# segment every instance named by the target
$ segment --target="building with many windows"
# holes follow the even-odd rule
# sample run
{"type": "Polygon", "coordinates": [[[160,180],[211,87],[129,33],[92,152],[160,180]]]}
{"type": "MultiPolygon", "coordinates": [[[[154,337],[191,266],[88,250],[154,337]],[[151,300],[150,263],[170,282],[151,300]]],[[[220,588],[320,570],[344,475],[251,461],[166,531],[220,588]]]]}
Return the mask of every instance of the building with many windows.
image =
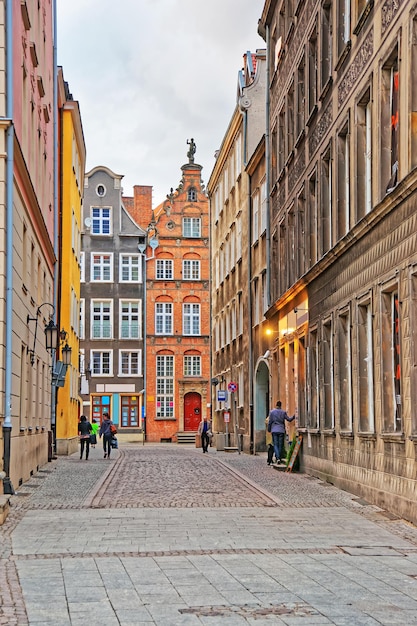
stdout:
{"type": "Polygon", "coordinates": [[[212,328],[212,396],[214,432],[230,434],[228,443],[237,445],[239,434],[246,452],[265,444],[265,419],[268,409],[269,379],[268,360],[262,357],[266,351],[264,337],[267,305],[267,210],[264,138],[265,132],[265,73],[266,57],[265,50],[257,50],[255,54],[248,52],[244,55],[244,68],[238,73],[238,94],[236,106],[216,158],[216,162],[209,180],[212,274],[211,292],[212,328]]]}
{"type": "Polygon", "coordinates": [[[58,70],[58,108],[60,112],[59,126],[60,164],[59,170],[61,183],[59,220],[60,240],[58,294],[59,303],[58,326],[61,332],[56,358],[57,362],[54,390],[52,401],[53,433],[56,453],[69,455],[78,449],[79,388],[80,284],[82,215],[82,206],[86,152],[79,105],[73,98],[68,85],[64,78],[62,68],[58,70]],[[67,367],[63,360],[63,349],[71,347],[71,362],[67,367]]]}
{"type": "Polygon", "coordinates": [[[209,224],[208,201],[201,177],[202,167],[194,162],[195,144],[192,138],[189,142],[188,163],[182,166],[182,176],[179,186],[168,195],[166,200],[155,209],[153,218],[147,227],[146,270],[146,440],[155,442],[166,441],[187,441],[187,434],[192,442],[202,415],[210,415],[210,357],[209,224]]]}
{"type": "MultiPolygon", "coordinates": [[[[90,420],[95,419],[101,422],[103,412],[108,411],[114,423],[118,425],[120,436],[132,440],[142,439],[143,423],[142,419],[144,386],[143,355],[144,346],[143,311],[144,285],[143,280],[143,258],[138,249],[139,238],[147,234],[141,229],[125,206],[122,197],[121,177],[105,167],[97,167],[85,174],[81,263],[81,307],[80,322],[81,344],[81,385],[82,411],[90,420]]],[[[142,216],[144,220],[151,215],[151,194],[147,194],[142,216]]],[[[135,202],[128,198],[126,204],[131,207],[134,215],[135,202]]],[[[135,190],[140,194],[141,187],[137,186],[135,190]]]]}
{"type": "Polygon", "coordinates": [[[417,370],[416,309],[417,293],[417,124],[417,13],[415,5],[387,0],[344,0],[335,3],[313,0],[266,0],[259,28],[269,47],[268,83],[270,87],[270,145],[271,305],[268,316],[276,334],[270,346],[274,400],[280,398],[286,411],[297,414],[299,432],[304,433],[303,464],[306,470],[416,522],[417,370]]]}

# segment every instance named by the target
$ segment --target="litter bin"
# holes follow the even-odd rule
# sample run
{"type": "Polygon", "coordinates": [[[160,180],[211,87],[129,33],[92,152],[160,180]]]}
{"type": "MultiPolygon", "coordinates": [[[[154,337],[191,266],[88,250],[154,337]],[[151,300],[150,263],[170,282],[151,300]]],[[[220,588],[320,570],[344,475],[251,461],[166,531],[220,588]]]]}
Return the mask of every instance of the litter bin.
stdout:
{"type": "Polygon", "coordinates": [[[225,449],[225,433],[218,433],[215,435],[216,439],[215,446],[218,451],[224,451],[225,449]]]}

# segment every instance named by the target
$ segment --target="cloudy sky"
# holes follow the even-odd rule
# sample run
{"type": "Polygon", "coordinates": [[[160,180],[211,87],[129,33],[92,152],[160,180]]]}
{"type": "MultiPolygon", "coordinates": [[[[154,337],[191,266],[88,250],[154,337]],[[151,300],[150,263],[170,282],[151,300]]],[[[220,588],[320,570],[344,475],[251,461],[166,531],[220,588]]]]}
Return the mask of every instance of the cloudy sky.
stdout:
{"type": "Polygon", "coordinates": [[[103,164],[123,176],[124,195],[133,195],[133,184],[153,185],[153,206],[164,200],[171,187],[177,188],[181,175],[180,167],[187,161],[187,139],[194,138],[197,146],[195,161],[203,166],[203,181],[207,183],[214,164],[214,152],[220,145],[236,104],[237,76],[245,51],[264,47],[264,43],[257,33],[257,23],[264,5],[264,0],[117,0],[57,0],[58,14],[58,64],[63,66],[64,75],[74,99],[79,101],[87,150],[87,170],[103,164]]]}

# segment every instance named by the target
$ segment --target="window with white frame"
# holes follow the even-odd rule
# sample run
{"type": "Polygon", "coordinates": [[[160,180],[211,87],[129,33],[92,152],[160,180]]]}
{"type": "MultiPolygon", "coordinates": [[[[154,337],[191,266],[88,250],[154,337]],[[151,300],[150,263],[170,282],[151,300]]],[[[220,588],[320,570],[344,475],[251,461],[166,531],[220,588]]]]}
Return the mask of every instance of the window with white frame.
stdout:
{"type": "Polygon", "coordinates": [[[113,282],[113,255],[109,253],[107,254],[103,254],[91,253],[91,282],[113,282]]]}
{"type": "Polygon", "coordinates": [[[382,356],[382,381],[383,403],[383,428],[384,432],[401,432],[401,413],[402,399],[401,376],[401,326],[400,305],[398,291],[397,287],[381,292],[381,337],[380,341],[382,356]]]}
{"type": "Polygon", "coordinates": [[[196,303],[183,303],[183,335],[200,335],[200,304],[196,303]]]}
{"type": "Polygon", "coordinates": [[[184,259],[182,263],[183,267],[183,280],[200,280],[200,261],[192,259],[184,259]]]}
{"type": "Polygon", "coordinates": [[[156,358],[156,419],[172,418],[174,414],[174,357],[170,355],[158,356],[156,358]]]}
{"type": "Polygon", "coordinates": [[[252,243],[254,243],[258,240],[259,232],[259,210],[260,206],[259,190],[256,190],[253,196],[252,201],[252,243]]]}
{"type": "Polygon", "coordinates": [[[334,405],[333,401],[334,397],[333,378],[334,365],[333,364],[333,325],[331,317],[324,323],[322,328],[323,334],[322,340],[323,363],[322,379],[323,389],[323,412],[322,421],[325,429],[334,429],[334,405]]]}
{"type": "Polygon", "coordinates": [[[201,376],[201,356],[193,355],[184,355],[184,376],[190,377],[193,376],[201,376]]]}
{"type": "Polygon", "coordinates": [[[373,349],[373,329],[372,300],[369,298],[359,304],[357,310],[357,364],[358,386],[359,418],[359,428],[360,432],[374,432],[374,376],[373,372],[374,368],[373,349]]]}
{"type": "Polygon", "coordinates": [[[140,339],[140,300],[125,301],[123,300],[119,302],[120,311],[119,315],[120,323],[120,329],[119,331],[121,339],[140,339]]]}
{"type": "Polygon", "coordinates": [[[232,340],[236,339],[237,334],[236,315],[236,300],[233,300],[231,306],[231,338],[232,340]]]}
{"type": "Polygon", "coordinates": [[[158,335],[171,335],[173,331],[173,308],[172,303],[159,302],[155,304],[155,333],[158,335]]]}
{"type": "Polygon", "coordinates": [[[317,328],[311,331],[309,340],[308,373],[310,392],[310,422],[309,426],[314,429],[319,428],[319,369],[318,338],[317,328]]]}
{"type": "Polygon", "coordinates": [[[243,296],[241,292],[240,292],[237,297],[238,297],[238,313],[237,311],[238,317],[238,336],[242,334],[243,332],[243,296]]]}
{"type": "Polygon", "coordinates": [[[85,339],[85,300],[81,298],[80,303],[80,309],[79,313],[80,319],[79,326],[80,328],[79,337],[81,340],[85,339]]]}
{"type": "Polygon", "coordinates": [[[141,376],[141,352],[137,350],[122,350],[119,354],[119,374],[122,376],[141,376]]]}
{"type": "Polygon", "coordinates": [[[134,254],[120,254],[120,265],[119,269],[120,275],[120,282],[131,282],[136,283],[141,282],[141,256],[134,254]]]}
{"type": "Polygon", "coordinates": [[[183,218],[183,236],[190,238],[197,238],[201,237],[201,218],[193,218],[189,217],[187,218],[183,218]]]}
{"type": "Polygon", "coordinates": [[[112,331],[113,305],[112,301],[104,301],[92,300],[91,305],[91,338],[96,339],[108,339],[112,338],[112,331]]]}
{"type": "Polygon", "coordinates": [[[173,280],[173,259],[156,259],[156,280],[173,280]]]}
{"type": "Polygon", "coordinates": [[[338,391],[340,423],[340,430],[350,432],[352,429],[352,389],[351,366],[352,361],[351,346],[351,329],[350,312],[348,308],[339,314],[338,319],[337,337],[338,343],[338,391]]]}
{"type": "Polygon", "coordinates": [[[112,375],[112,367],[113,351],[95,350],[91,352],[92,360],[92,375],[99,376],[107,376],[112,375]]]}
{"type": "Polygon", "coordinates": [[[191,187],[190,187],[187,192],[187,200],[193,202],[197,201],[197,192],[195,188],[191,187]]]}
{"type": "Polygon", "coordinates": [[[91,228],[91,235],[108,235],[112,234],[111,223],[111,207],[92,207],[91,212],[92,219],[91,228]]]}
{"type": "Polygon", "coordinates": [[[240,212],[236,217],[236,260],[238,261],[241,259],[242,255],[242,217],[240,212]]]}
{"type": "Polygon", "coordinates": [[[80,282],[85,282],[85,252],[80,252],[80,282]]]}

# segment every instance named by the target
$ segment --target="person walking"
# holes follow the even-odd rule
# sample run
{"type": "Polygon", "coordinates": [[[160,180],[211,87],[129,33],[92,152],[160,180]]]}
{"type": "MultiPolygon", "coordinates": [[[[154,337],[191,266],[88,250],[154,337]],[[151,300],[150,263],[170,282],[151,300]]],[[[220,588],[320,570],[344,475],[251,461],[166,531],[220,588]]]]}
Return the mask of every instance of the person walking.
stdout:
{"type": "Polygon", "coordinates": [[[92,428],[90,440],[90,442],[93,448],[94,448],[97,443],[97,436],[99,432],[100,427],[96,419],[93,419],[91,424],[92,428]]]}
{"type": "Polygon", "coordinates": [[[277,463],[281,463],[281,456],[284,451],[285,423],[285,421],[291,422],[295,419],[295,415],[290,418],[285,411],[281,407],[281,401],[278,401],[275,408],[270,411],[268,423],[268,430],[272,435],[273,444],[277,463]]]}
{"type": "Polygon", "coordinates": [[[272,439],[272,435],[268,430],[269,416],[267,416],[265,420],[265,424],[266,430],[265,439],[267,450],[267,464],[270,466],[272,463],[274,451],[273,441],[272,439]]]}
{"type": "Polygon", "coordinates": [[[198,427],[198,433],[201,437],[201,441],[203,450],[203,454],[208,452],[208,447],[210,443],[210,439],[212,435],[211,428],[211,424],[206,415],[201,421],[198,427]]]}
{"type": "Polygon", "coordinates": [[[104,411],[103,416],[103,420],[99,430],[99,438],[103,437],[103,442],[104,458],[110,458],[111,448],[111,442],[112,436],[111,427],[113,424],[108,413],[104,411]]]}
{"type": "Polygon", "coordinates": [[[87,419],[85,415],[82,415],[79,422],[78,427],[78,432],[80,440],[80,460],[82,460],[85,448],[85,460],[88,460],[89,455],[90,443],[90,434],[92,430],[92,426],[87,419]]]}

